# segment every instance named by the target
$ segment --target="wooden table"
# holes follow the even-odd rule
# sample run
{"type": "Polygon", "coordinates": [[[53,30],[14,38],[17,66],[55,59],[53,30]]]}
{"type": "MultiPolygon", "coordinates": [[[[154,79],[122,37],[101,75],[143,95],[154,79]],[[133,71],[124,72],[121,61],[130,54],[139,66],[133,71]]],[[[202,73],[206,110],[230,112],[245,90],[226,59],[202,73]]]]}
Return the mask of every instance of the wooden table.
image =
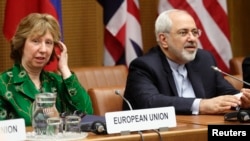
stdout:
{"type": "MultiPolygon", "coordinates": [[[[250,124],[250,123],[241,123],[237,121],[232,122],[226,121],[224,121],[224,115],[177,115],[176,117],[177,123],[177,127],[170,128],[166,131],[161,131],[160,133],[163,140],[164,141],[207,141],[208,139],[208,125],[221,124],[250,124]]],[[[105,135],[96,135],[93,133],[88,133],[88,137],[83,140],[85,141],[142,141],[141,136],[137,133],[139,132],[133,132],[128,135],[113,134],[105,135]]],[[[143,131],[143,135],[144,141],[160,141],[160,138],[156,131],[150,130],[148,131],[143,131]]],[[[32,131],[32,127],[27,127],[26,129],[28,133],[28,131],[32,131]]]]}
{"type": "MultiPolygon", "coordinates": [[[[207,141],[207,126],[201,125],[192,124],[188,123],[177,122],[177,127],[170,128],[166,131],[161,131],[160,133],[163,140],[170,141],[186,141],[184,140],[191,141],[207,141]]],[[[87,138],[84,139],[84,141],[142,141],[140,135],[136,132],[132,132],[131,134],[127,135],[114,134],[104,135],[96,135],[93,133],[89,133],[87,137],[87,138]]],[[[160,138],[156,132],[152,131],[143,131],[143,135],[144,141],[160,141],[160,138]]],[[[26,130],[28,132],[32,131],[32,129],[31,127],[27,127],[26,130]]]]}
{"type": "Polygon", "coordinates": [[[210,124],[250,124],[248,123],[241,123],[237,121],[225,121],[224,119],[224,115],[180,115],[176,116],[176,118],[177,122],[193,124],[200,125],[204,125],[206,126],[210,124]]]}

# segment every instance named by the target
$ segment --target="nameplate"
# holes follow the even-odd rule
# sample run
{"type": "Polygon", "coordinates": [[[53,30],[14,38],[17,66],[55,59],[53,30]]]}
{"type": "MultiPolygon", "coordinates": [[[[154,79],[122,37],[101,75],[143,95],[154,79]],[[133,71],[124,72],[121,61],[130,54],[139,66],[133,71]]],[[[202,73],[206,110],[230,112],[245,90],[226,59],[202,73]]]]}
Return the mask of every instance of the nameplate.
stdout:
{"type": "Polygon", "coordinates": [[[9,120],[4,120],[0,121],[0,137],[1,141],[15,141],[19,140],[17,141],[25,140],[26,138],[26,132],[24,119],[13,119],[9,120]]]}
{"type": "Polygon", "coordinates": [[[176,127],[176,119],[175,110],[173,106],[168,106],[170,107],[153,108],[136,110],[124,111],[112,112],[108,112],[105,114],[107,133],[109,134],[116,133],[120,133],[128,131],[128,132],[137,131],[166,128],[172,127],[176,127]]]}

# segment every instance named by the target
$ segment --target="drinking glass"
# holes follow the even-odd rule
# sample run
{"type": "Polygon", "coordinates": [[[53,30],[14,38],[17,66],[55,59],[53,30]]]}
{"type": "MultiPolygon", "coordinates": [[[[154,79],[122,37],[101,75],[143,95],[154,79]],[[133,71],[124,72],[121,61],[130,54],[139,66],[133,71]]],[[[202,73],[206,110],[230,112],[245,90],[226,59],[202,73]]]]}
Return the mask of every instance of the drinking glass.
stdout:
{"type": "Polygon", "coordinates": [[[63,128],[62,119],[59,117],[50,117],[52,118],[48,118],[47,121],[47,128],[46,133],[48,136],[52,136],[55,137],[59,135],[61,132],[62,134],[63,128]]]}
{"type": "Polygon", "coordinates": [[[68,134],[77,134],[81,133],[80,125],[81,119],[79,116],[71,115],[67,116],[65,118],[65,133],[68,134]]]}

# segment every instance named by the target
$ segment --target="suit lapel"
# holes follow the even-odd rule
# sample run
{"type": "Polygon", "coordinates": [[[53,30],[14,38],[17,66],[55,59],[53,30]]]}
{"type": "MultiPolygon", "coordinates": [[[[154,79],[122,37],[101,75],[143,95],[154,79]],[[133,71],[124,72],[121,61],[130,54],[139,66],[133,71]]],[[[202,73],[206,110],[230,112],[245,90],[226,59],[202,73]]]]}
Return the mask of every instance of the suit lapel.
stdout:
{"type": "Polygon", "coordinates": [[[198,69],[193,65],[189,63],[185,65],[187,66],[186,67],[188,72],[188,76],[193,88],[194,92],[195,92],[195,96],[198,98],[205,98],[205,93],[204,89],[205,90],[201,82],[202,82],[201,77],[203,77],[196,74],[199,72],[199,69],[198,69]]]}
{"type": "Polygon", "coordinates": [[[160,52],[160,55],[162,63],[163,68],[166,73],[167,79],[167,81],[170,86],[170,87],[174,94],[174,96],[179,96],[177,90],[177,88],[175,83],[174,78],[172,74],[172,71],[166,57],[158,47],[158,51],[160,52]]]}

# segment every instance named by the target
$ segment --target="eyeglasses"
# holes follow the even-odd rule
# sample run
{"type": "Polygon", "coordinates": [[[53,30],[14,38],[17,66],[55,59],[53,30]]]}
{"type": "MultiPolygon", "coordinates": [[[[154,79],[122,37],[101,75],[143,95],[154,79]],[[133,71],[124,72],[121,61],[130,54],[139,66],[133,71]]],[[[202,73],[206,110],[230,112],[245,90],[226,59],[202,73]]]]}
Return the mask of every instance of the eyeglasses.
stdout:
{"type": "Polygon", "coordinates": [[[183,29],[179,30],[176,34],[181,37],[187,37],[185,36],[189,35],[189,34],[191,31],[191,33],[194,37],[198,37],[197,38],[201,36],[201,30],[199,29],[194,29],[190,31],[189,30],[187,29],[183,29]]]}

